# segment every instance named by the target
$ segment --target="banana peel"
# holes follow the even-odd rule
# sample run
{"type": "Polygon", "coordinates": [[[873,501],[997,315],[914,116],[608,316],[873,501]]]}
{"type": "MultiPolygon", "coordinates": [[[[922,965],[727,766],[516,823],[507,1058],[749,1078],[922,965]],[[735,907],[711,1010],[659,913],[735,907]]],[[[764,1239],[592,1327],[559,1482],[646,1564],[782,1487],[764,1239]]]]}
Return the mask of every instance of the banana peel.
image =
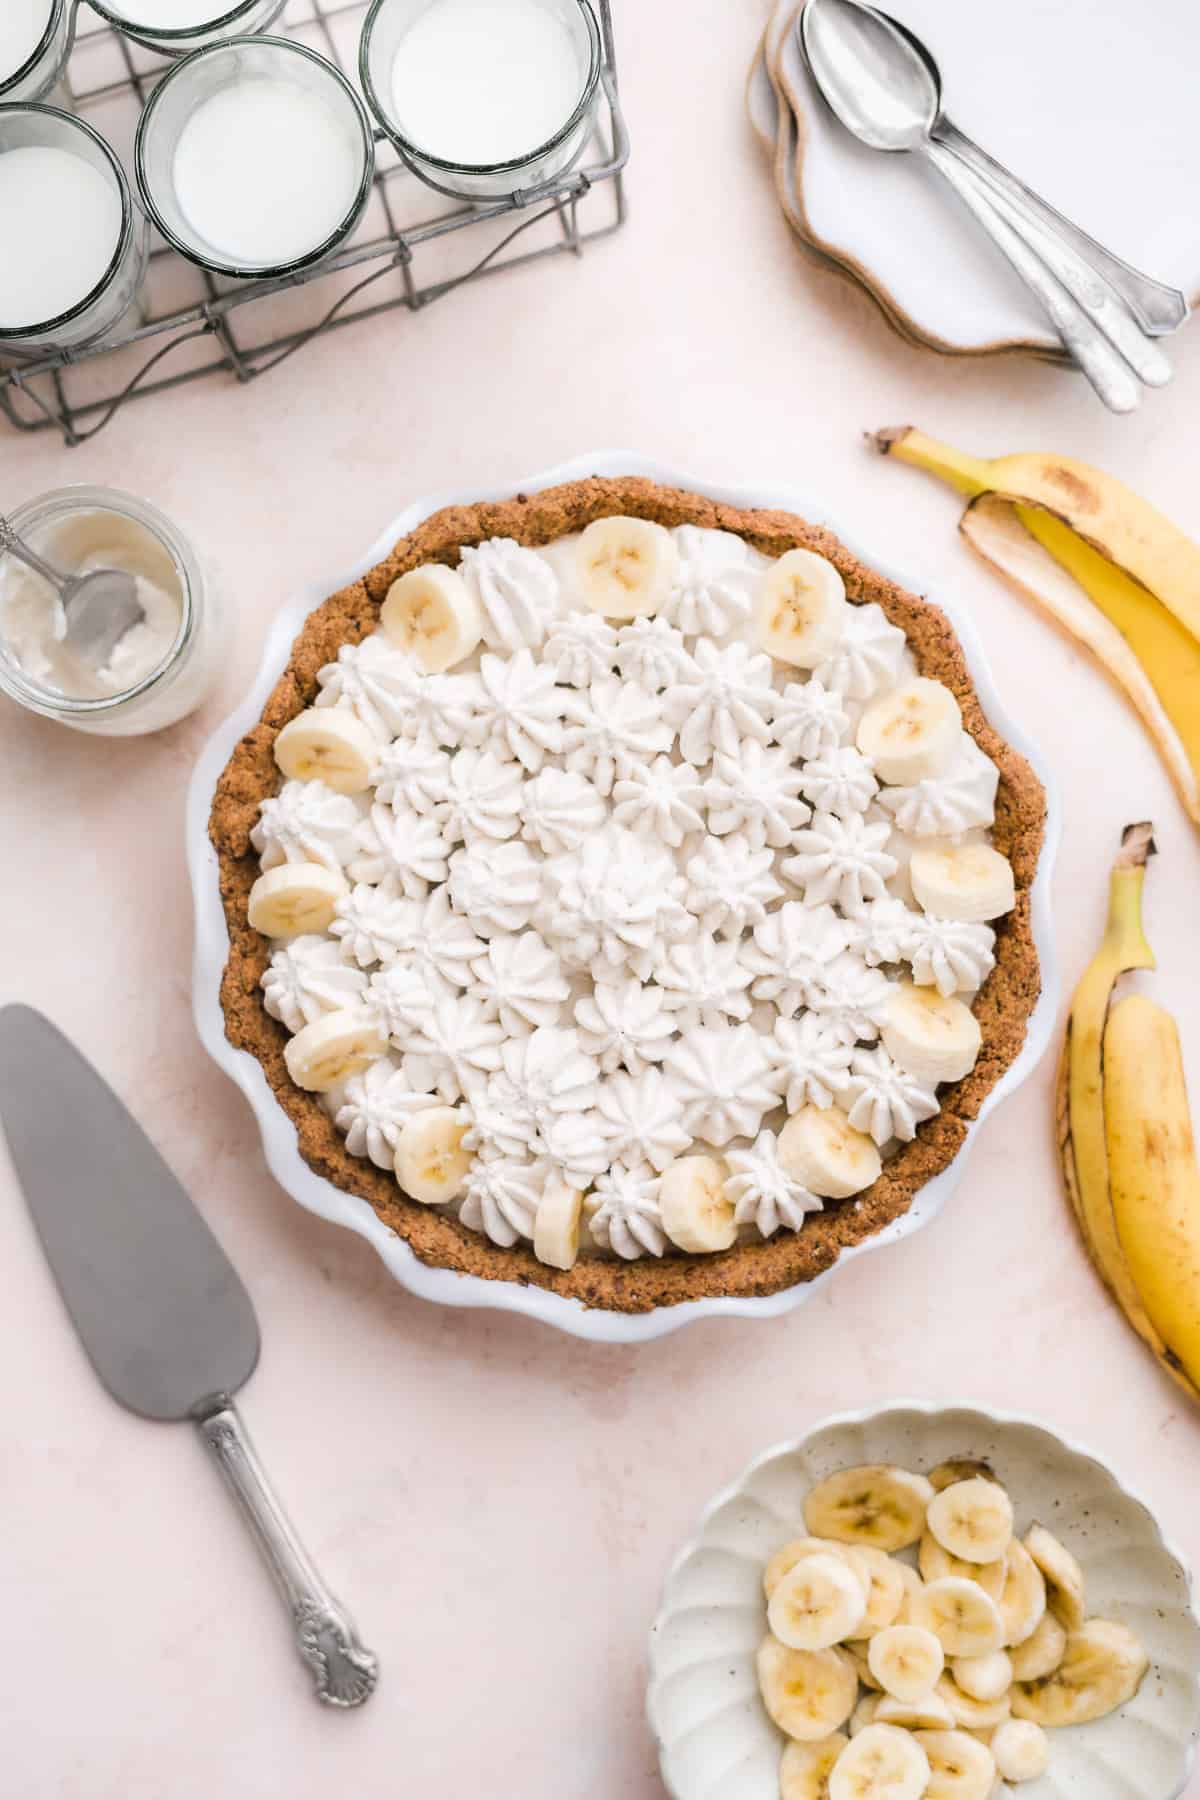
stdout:
{"type": "Polygon", "coordinates": [[[970,497],[990,491],[1021,505],[1038,508],[1057,518],[1159,600],[1195,636],[1200,639],[1200,547],[1164,515],[1114,477],[1074,459],[1046,454],[1020,454],[991,459],[977,459],[908,426],[874,432],[871,442],[882,454],[891,455],[939,476],[970,497]]]}
{"type": "Polygon", "coordinates": [[[975,552],[1006,577],[1094,655],[1136,709],[1158,749],[1189,817],[1200,825],[1200,645],[1162,605],[1056,519],[989,493],[973,501],[964,514],[959,528],[975,552]]]}

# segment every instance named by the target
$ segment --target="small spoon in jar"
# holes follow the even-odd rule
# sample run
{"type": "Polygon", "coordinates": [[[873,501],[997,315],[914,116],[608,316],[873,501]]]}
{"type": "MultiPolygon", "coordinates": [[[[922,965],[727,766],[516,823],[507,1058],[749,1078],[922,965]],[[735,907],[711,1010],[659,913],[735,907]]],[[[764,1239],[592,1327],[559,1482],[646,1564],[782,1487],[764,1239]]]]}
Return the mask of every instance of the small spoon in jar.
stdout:
{"type": "Polygon", "coordinates": [[[103,569],[71,577],[54,567],[21,539],[8,521],[0,514],[0,551],[5,551],[40,575],[56,593],[61,612],[62,639],[84,664],[96,669],[106,667],[119,640],[145,619],[145,611],[138,597],[135,576],[117,569],[103,569]]]}

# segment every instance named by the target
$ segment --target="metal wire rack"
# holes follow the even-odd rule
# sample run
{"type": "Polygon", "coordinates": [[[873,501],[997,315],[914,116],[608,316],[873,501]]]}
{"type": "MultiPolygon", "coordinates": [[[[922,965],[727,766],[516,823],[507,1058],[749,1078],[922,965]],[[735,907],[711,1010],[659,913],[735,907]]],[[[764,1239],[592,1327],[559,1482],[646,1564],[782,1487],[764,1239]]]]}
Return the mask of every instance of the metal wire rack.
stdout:
{"type": "MultiPolygon", "coordinates": [[[[475,278],[565,253],[578,256],[586,243],[615,232],[626,219],[622,175],[630,147],[618,98],[610,0],[597,0],[603,47],[602,92],[593,133],[577,166],[553,182],[497,203],[456,203],[426,186],[404,165],[379,131],[373,196],[354,235],[318,269],[261,281],[223,281],[178,256],[155,232],[139,306],[105,343],[0,366],[0,412],[21,432],[57,428],[69,446],[96,436],[128,402],[205,377],[227,375],[245,383],[272,370],[319,335],[395,308],[419,309],[475,278]]],[[[106,26],[82,24],[89,14],[82,4],[64,85],[66,100],[49,99],[85,117],[132,167],[132,141],[145,98],[170,65],[106,26]]],[[[368,0],[291,0],[275,28],[329,57],[356,80],[358,36],[368,0]]]]}

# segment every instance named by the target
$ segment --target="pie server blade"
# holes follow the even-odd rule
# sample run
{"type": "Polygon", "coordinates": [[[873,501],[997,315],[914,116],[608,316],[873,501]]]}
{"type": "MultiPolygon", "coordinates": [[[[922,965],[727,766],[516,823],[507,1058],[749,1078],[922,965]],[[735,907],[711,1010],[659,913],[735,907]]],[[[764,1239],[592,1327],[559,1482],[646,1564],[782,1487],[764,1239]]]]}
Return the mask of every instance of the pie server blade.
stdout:
{"type": "Polygon", "coordinates": [[[359,1705],[374,1691],[377,1661],[358,1641],[350,1620],[325,1587],[270,1488],[231,1396],[252,1374],[259,1356],[259,1327],[248,1295],[235,1270],[179,1182],[119,1099],[72,1044],[41,1014],[22,1005],[0,1008],[0,1113],[16,1173],[62,1299],[99,1379],[117,1401],[145,1419],[194,1422],[234,1494],[283,1592],[295,1627],[297,1646],[313,1673],[319,1699],[340,1707],[359,1705]]]}

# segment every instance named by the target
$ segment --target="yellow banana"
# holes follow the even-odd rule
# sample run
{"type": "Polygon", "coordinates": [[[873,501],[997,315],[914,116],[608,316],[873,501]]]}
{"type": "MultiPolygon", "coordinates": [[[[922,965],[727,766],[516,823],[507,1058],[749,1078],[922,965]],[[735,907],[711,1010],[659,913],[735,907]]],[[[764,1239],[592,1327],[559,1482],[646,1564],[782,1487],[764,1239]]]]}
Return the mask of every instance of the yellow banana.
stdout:
{"type": "Polygon", "coordinates": [[[1166,1345],[1165,1357],[1173,1373],[1181,1372],[1200,1387],[1200,1170],[1197,1166],[1178,1030],[1171,1015],[1144,994],[1130,994],[1112,1009],[1104,1035],[1104,1115],[1113,1211],[1123,1256],[1152,1323],[1166,1345]]]}
{"type": "Polygon", "coordinates": [[[971,497],[990,492],[1056,516],[1162,602],[1194,636],[1200,637],[1200,547],[1156,509],[1109,474],[1070,458],[1041,454],[1017,454],[989,460],[972,457],[907,426],[875,432],[872,440],[876,449],[934,473],[971,497]]]}

